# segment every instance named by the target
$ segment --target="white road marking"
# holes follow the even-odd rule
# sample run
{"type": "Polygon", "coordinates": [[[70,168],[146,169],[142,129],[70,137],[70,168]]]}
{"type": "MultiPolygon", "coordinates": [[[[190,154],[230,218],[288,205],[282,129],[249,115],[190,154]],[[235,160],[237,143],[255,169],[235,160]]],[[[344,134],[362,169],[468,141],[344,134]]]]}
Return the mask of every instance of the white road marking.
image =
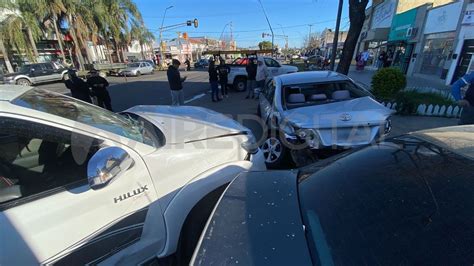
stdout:
{"type": "Polygon", "coordinates": [[[205,95],[203,92],[202,94],[196,95],[190,99],[189,99],[183,102],[186,104],[187,104],[193,101],[201,98],[205,96],[205,95]]]}

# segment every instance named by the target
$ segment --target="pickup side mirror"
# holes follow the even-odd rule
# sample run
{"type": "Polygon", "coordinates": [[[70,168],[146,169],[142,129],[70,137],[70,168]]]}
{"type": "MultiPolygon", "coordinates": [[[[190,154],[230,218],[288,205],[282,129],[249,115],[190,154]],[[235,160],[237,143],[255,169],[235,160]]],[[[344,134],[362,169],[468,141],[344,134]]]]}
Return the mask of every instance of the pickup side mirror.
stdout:
{"type": "Polygon", "coordinates": [[[87,169],[88,181],[90,188],[94,190],[102,188],[109,184],[113,180],[120,175],[133,166],[134,162],[130,156],[124,149],[117,147],[107,147],[101,149],[94,154],[88,163],[87,169]]]}

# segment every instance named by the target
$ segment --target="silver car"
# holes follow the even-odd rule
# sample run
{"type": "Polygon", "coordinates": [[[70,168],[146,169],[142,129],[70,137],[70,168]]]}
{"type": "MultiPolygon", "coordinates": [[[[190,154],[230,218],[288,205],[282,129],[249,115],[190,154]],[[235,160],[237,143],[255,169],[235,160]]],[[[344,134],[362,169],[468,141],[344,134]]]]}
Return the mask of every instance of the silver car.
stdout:
{"type": "Polygon", "coordinates": [[[268,134],[261,147],[264,153],[268,167],[276,167],[291,159],[298,167],[313,162],[319,158],[326,157],[345,149],[371,143],[376,141],[390,132],[391,128],[390,115],[394,112],[377,102],[369,91],[357,85],[347,76],[332,71],[315,71],[288,74],[275,77],[268,81],[260,93],[258,113],[267,126],[268,134]]]}
{"type": "Polygon", "coordinates": [[[119,75],[126,76],[139,76],[142,74],[151,74],[154,72],[154,68],[150,63],[141,61],[143,62],[136,62],[127,64],[127,68],[120,71],[119,70],[119,75]]]}

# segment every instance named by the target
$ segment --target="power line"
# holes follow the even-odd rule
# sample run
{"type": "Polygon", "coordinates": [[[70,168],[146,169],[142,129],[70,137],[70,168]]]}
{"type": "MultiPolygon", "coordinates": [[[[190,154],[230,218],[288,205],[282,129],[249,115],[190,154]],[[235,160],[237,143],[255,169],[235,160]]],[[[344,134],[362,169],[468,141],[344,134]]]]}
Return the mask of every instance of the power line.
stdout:
{"type": "MultiPolygon", "coordinates": [[[[311,23],[300,24],[296,25],[287,26],[281,27],[285,29],[286,29],[302,27],[307,27],[309,24],[314,25],[327,23],[336,21],[336,19],[332,19],[330,20],[322,21],[311,23]]],[[[232,31],[235,33],[240,33],[255,32],[259,32],[267,30],[267,28],[263,28],[261,29],[246,30],[232,31]]],[[[205,34],[209,34],[214,33],[219,34],[222,32],[216,31],[192,31],[192,33],[205,34]]],[[[150,29],[148,30],[155,31],[160,29],[158,29],[148,28],[150,29]]],[[[344,18],[345,19],[348,17],[344,18]]]]}

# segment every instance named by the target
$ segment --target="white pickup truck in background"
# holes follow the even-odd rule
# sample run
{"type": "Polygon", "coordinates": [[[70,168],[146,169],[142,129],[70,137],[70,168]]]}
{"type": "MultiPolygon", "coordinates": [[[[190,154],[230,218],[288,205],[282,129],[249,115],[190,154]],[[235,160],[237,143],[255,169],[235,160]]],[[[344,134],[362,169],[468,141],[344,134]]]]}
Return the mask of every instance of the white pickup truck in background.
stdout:
{"type": "MultiPolygon", "coordinates": [[[[231,70],[228,76],[228,85],[233,86],[235,90],[240,91],[245,91],[247,84],[247,77],[246,66],[248,62],[249,58],[238,58],[231,64],[229,66],[231,70]]],[[[287,65],[283,65],[274,59],[270,57],[258,57],[259,59],[263,59],[271,75],[272,76],[276,76],[284,74],[293,73],[298,71],[298,67],[287,65]]]]}

